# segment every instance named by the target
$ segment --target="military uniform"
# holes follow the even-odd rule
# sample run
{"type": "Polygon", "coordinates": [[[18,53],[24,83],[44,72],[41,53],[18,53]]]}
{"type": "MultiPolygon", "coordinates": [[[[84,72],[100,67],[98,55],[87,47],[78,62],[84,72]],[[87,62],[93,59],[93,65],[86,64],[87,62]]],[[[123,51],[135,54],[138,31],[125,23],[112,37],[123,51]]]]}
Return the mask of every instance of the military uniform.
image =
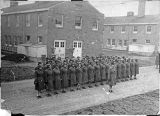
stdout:
{"type": "Polygon", "coordinates": [[[89,63],[88,70],[88,74],[89,82],[92,83],[94,82],[94,66],[93,66],[90,64],[89,63]]]}
{"type": "Polygon", "coordinates": [[[108,83],[110,75],[110,65],[107,63],[106,62],[105,69],[106,75],[106,79],[107,83],[108,83]]]}
{"type": "Polygon", "coordinates": [[[69,87],[69,82],[68,71],[67,66],[62,66],[61,68],[61,72],[62,86],[63,90],[64,89],[68,87],[69,87]]]}
{"type": "Polygon", "coordinates": [[[120,81],[120,80],[122,77],[122,72],[121,74],[122,70],[121,72],[122,68],[121,66],[123,65],[120,63],[120,60],[119,62],[116,66],[117,72],[117,79],[115,80],[119,81],[120,81]]]}
{"type": "Polygon", "coordinates": [[[89,83],[88,82],[88,67],[85,65],[84,64],[82,68],[83,72],[82,71],[83,84],[89,83]]]}
{"type": "Polygon", "coordinates": [[[130,63],[128,61],[126,64],[126,77],[129,78],[130,76],[130,63]]]}
{"type": "Polygon", "coordinates": [[[124,62],[123,62],[121,66],[122,69],[121,72],[122,79],[125,80],[126,78],[126,66],[124,62]]]}
{"type": "Polygon", "coordinates": [[[110,69],[110,73],[109,84],[111,90],[112,88],[112,86],[116,85],[116,67],[113,65],[111,65],[110,69]]]}
{"type": "Polygon", "coordinates": [[[101,77],[100,72],[100,67],[97,63],[95,66],[95,81],[96,83],[100,81],[101,80],[100,75],[101,77]]]}
{"type": "Polygon", "coordinates": [[[82,69],[79,65],[76,69],[76,77],[77,83],[81,85],[82,83],[82,69]]]}
{"type": "Polygon", "coordinates": [[[53,75],[53,70],[49,68],[48,67],[45,71],[45,81],[47,85],[47,88],[50,92],[52,90],[54,86],[53,85],[54,80],[53,75]]]}
{"type": "Polygon", "coordinates": [[[56,90],[60,90],[61,88],[61,84],[60,71],[57,65],[53,70],[54,74],[55,84],[55,88],[56,90]]]}
{"type": "Polygon", "coordinates": [[[69,77],[70,83],[70,87],[72,87],[77,84],[76,80],[76,76],[75,72],[76,74],[75,70],[76,71],[74,66],[70,66],[69,71],[69,77]]]}

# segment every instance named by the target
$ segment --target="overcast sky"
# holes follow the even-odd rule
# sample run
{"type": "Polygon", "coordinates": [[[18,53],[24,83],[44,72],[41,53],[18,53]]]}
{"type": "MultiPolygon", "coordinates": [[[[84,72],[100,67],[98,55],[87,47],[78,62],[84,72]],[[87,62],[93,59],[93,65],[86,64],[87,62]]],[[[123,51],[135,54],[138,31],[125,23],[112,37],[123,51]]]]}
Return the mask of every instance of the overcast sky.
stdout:
{"type": "MultiPolygon", "coordinates": [[[[126,16],[127,12],[129,11],[133,11],[136,16],[138,12],[138,0],[86,0],[88,1],[96,8],[101,12],[107,17],[118,16],[126,16]]],[[[147,15],[151,15],[160,14],[160,0],[156,0],[158,1],[147,1],[146,4],[145,14],[147,15]]],[[[8,5],[7,1],[6,3],[5,1],[5,5],[2,6],[4,6],[8,5]]],[[[22,4],[24,4],[24,2],[19,3],[22,4]]],[[[44,0],[39,0],[42,1],[46,1],[44,0]]],[[[55,0],[58,1],[62,1],[60,0],[55,0]]],[[[28,1],[32,1],[34,0],[30,0],[28,1]]],[[[69,0],[64,0],[67,1],[69,0]]],[[[29,3],[31,2],[26,2],[29,3]]]]}

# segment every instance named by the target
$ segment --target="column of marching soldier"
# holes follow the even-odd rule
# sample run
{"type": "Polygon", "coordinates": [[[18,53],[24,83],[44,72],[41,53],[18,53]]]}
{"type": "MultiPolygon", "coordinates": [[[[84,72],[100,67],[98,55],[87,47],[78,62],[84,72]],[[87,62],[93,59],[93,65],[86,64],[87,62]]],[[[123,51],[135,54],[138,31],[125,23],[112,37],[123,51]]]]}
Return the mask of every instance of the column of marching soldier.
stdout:
{"type": "Polygon", "coordinates": [[[75,89],[79,90],[84,89],[88,86],[90,88],[94,86],[97,86],[107,84],[109,85],[109,92],[112,92],[112,86],[116,85],[116,82],[121,82],[136,79],[136,75],[139,74],[139,64],[137,59],[132,59],[123,57],[113,56],[107,56],[91,57],[87,56],[81,59],[79,57],[76,59],[72,59],[66,58],[62,61],[61,58],[56,58],[55,56],[51,58],[46,58],[46,63],[38,62],[38,66],[35,69],[35,78],[34,85],[35,83],[35,88],[38,92],[37,97],[41,98],[40,92],[41,94],[43,89],[47,91],[47,96],[51,96],[52,90],[55,94],[59,94],[60,92],[64,93],[69,90],[71,91],[75,91],[75,89]]]}

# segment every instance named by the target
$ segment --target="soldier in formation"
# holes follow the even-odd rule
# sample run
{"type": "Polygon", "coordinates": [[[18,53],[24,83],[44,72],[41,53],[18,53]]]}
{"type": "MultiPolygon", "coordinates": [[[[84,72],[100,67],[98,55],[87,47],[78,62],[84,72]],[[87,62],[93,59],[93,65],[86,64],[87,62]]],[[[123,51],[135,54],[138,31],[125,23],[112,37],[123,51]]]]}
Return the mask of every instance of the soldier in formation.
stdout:
{"type": "Polygon", "coordinates": [[[41,98],[41,94],[43,90],[46,90],[47,94],[46,94],[48,97],[52,95],[52,91],[55,94],[59,94],[60,92],[65,93],[68,89],[71,91],[75,91],[75,89],[79,90],[84,89],[87,87],[100,86],[98,85],[108,84],[109,86],[109,92],[113,92],[112,88],[117,84],[115,83],[125,81],[136,79],[137,74],[139,74],[139,64],[137,59],[132,59],[123,57],[113,56],[107,56],[91,57],[87,56],[81,59],[78,57],[77,59],[73,58],[66,58],[62,60],[61,58],[57,58],[54,56],[50,57],[52,58],[46,58],[46,62],[43,65],[40,61],[35,69],[35,78],[34,85],[35,83],[35,88],[38,92],[36,97],[41,98]]]}

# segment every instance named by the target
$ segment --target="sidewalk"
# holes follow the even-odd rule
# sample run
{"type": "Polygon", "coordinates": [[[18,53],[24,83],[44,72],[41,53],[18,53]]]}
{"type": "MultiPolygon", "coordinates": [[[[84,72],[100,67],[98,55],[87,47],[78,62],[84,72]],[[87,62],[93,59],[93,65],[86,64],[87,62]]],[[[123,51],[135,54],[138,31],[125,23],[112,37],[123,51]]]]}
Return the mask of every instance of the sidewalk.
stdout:
{"type": "Polygon", "coordinates": [[[32,114],[42,115],[61,114],[67,112],[72,111],[83,108],[100,104],[113,100],[123,98],[130,96],[147,92],[158,89],[159,87],[159,81],[160,75],[156,69],[152,66],[148,67],[141,67],[140,69],[140,73],[137,80],[127,81],[128,82],[119,83],[113,88],[114,92],[115,93],[107,94],[103,89],[104,87],[107,92],[108,90],[108,85],[101,86],[92,88],[88,88],[84,90],[72,92],[62,93],[56,96],[55,94],[54,96],[47,98],[49,97],[43,97],[42,99],[38,99],[34,96],[36,96],[36,92],[34,89],[33,79],[31,80],[27,80],[14,82],[6,83],[2,83],[2,99],[6,100],[2,103],[2,108],[4,108],[10,110],[15,113],[19,113],[19,112],[23,113],[27,115],[32,114]]]}

